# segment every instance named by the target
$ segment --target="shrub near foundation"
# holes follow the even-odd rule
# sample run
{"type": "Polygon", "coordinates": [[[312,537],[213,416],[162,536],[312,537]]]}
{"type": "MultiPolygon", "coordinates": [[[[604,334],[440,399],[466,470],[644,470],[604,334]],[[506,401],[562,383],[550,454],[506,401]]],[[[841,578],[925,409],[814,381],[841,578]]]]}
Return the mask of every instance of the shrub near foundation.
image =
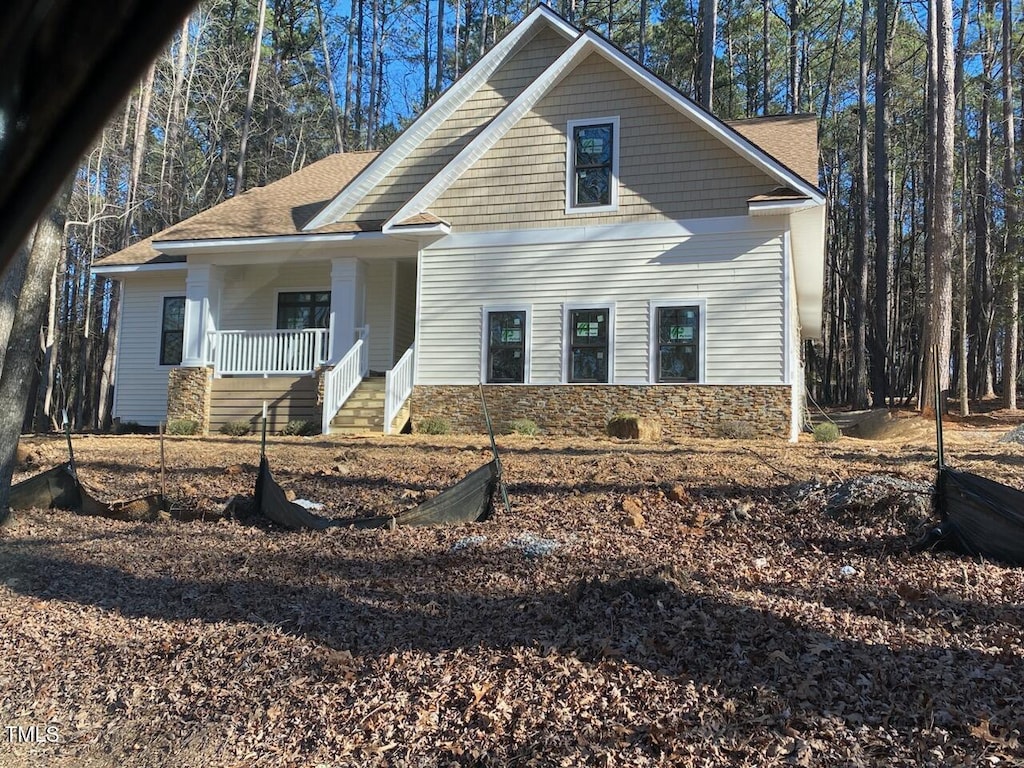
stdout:
{"type": "Polygon", "coordinates": [[[191,419],[172,419],[167,422],[166,428],[166,432],[171,435],[197,435],[200,431],[200,426],[198,421],[191,419]]]}
{"type": "Polygon", "coordinates": [[[294,419],[289,421],[282,430],[282,435],[291,436],[311,436],[318,433],[317,425],[311,421],[307,420],[294,419]]]}
{"type": "Polygon", "coordinates": [[[510,421],[507,426],[507,433],[512,434],[516,434],[528,436],[535,436],[539,434],[541,430],[535,421],[527,418],[518,418],[510,421]]]}
{"type": "Polygon", "coordinates": [[[815,442],[832,442],[837,440],[842,436],[842,432],[835,423],[829,422],[824,422],[814,426],[813,431],[815,442]]]}
{"type": "Polygon", "coordinates": [[[249,434],[251,430],[251,424],[247,421],[240,420],[227,422],[220,427],[220,433],[231,436],[244,436],[249,434]]]}
{"type": "Polygon", "coordinates": [[[451,426],[448,420],[442,417],[434,417],[432,416],[421,419],[416,426],[416,431],[426,434],[440,435],[449,433],[451,426]]]}

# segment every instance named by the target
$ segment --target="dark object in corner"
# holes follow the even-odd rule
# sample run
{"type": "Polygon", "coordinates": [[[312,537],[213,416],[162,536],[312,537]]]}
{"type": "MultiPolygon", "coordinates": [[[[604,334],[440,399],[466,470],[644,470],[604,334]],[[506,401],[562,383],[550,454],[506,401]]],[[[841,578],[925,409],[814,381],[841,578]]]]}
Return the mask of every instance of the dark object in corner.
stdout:
{"type": "Polygon", "coordinates": [[[936,483],[934,503],[941,520],[939,525],[929,530],[922,541],[915,544],[912,551],[918,552],[936,547],[951,550],[972,556],[980,556],[1012,565],[1024,565],[1024,493],[1015,489],[978,475],[940,466],[936,483]]]}
{"type": "Polygon", "coordinates": [[[255,488],[255,507],[258,512],[279,525],[294,530],[308,529],[321,530],[332,527],[385,528],[396,526],[418,526],[449,525],[486,520],[490,516],[493,494],[499,481],[499,469],[496,461],[492,461],[473,471],[454,486],[414,508],[402,512],[394,516],[380,516],[359,518],[333,519],[314,514],[300,505],[288,501],[283,490],[273,478],[266,456],[262,456],[255,488]]]}
{"type": "Polygon", "coordinates": [[[915,553],[934,548],[948,549],[972,556],[979,556],[1012,565],[1024,565],[1024,492],[977,475],[952,469],[946,466],[944,456],[942,414],[938,356],[935,347],[932,348],[938,472],[934,496],[934,507],[941,520],[939,525],[927,531],[923,538],[910,548],[915,553]]]}

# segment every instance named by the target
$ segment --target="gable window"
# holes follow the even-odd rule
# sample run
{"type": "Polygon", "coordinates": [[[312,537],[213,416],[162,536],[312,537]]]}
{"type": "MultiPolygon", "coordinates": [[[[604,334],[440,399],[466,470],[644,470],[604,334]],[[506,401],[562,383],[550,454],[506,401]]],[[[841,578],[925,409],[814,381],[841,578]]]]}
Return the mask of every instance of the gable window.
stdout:
{"type": "Polygon", "coordinates": [[[185,296],[172,296],[163,298],[159,360],[160,365],[179,365],[182,360],[183,352],[185,305],[185,296]]]}
{"type": "Polygon", "coordinates": [[[618,143],[618,117],[570,121],[568,127],[567,170],[567,211],[587,212],[617,209],[618,143]]]}
{"type": "Polygon", "coordinates": [[[653,319],[655,326],[654,372],[656,382],[675,383],[697,382],[701,380],[701,352],[702,335],[701,322],[702,308],[699,304],[687,305],[655,305],[653,319]]]}
{"type": "Polygon", "coordinates": [[[573,383],[607,383],[609,379],[611,313],[608,307],[601,308],[570,308],[567,313],[569,344],[569,371],[568,382],[573,383]]]}
{"type": "Polygon", "coordinates": [[[330,317],[331,291],[306,291],[304,292],[282,292],[278,294],[277,319],[277,329],[302,330],[309,328],[328,328],[330,317]]]}
{"type": "Polygon", "coordinates": [[[526,379],[527,325],[527,312],[523,310],[492,310],[486,312],[487,355],[486,366],[486,383],[524,383],[526,379]]]}

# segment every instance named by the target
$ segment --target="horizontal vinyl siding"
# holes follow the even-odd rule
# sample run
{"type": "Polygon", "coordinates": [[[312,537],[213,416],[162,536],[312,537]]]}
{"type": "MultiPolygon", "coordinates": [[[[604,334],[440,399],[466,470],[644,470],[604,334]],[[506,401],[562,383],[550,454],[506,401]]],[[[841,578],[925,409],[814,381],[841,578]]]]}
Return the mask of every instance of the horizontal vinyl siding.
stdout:
{"type": "Polygon", "coordinates": [[[385,182],[372,191],[346,216],[345,220],[365,223],[385,220],[406,202],[468,144],[490,120],[502,110],[568,47],[569,42],[551,29],[545,28],[536,35],[440,126],[393,171],[385,182]]]}
{"type": "Polygon", "coordinates": [[[395,263],[391,261],[384,262],[375,261],[367,263],[365,272],[366,288],[366,323],[370,326],[369,347],[369,367],[375,371],[385,371],[391,368],[393,352],[393,300],[395,263]]]}
{"type": "Polygon", "coordinates": [[[747,199],[776,187],[776,182],[699,126],[689,120],[596,53],[573,70],[431,206],[430,211],[455,225],[460,232],[528,227],[573,226],[644,220],[665,220],[746,214],[747,199]],[[619,116],[619,210],[607,213],[566,213],[566,132],[568,121],[619,116]]]}
{"type": "Polygon", "coordinates": [[[124,421],[134,421],[144,425],[154,426],[166,418],[168,367],[158,365],[163,298],[170,295],[185,296],[185,279],[183,271],[153,276],[131,276],[123,279],[123,284],[114,404],[114,415],[124,421]]]}
{"type": "Polygon", "coordinates": [[[267,330],[276,328],[277,297],[278,291],[320,290],[328,292],[331,288],[330,265],[285,264],[280,265],[232,267],[225,270],[222,293],[219,330],[267,330]]]}
{"type": "Polygon", "coordinates": [[[614,374],[616,383],[648,383],[650,362],[650,300],[706,299],[706,384],[782,383],[785,377],[782,236],[776,229],[737,233],[698,235],[682,238],[505,247],[461,248],[455,246],[425,250],[422,260],[422,305],[418,333],[418,384],[475,384],[480,376],[482,306],[532,306],[531,383],[557,383],[563,380],[563,304],[615,305],[614,374]]]}

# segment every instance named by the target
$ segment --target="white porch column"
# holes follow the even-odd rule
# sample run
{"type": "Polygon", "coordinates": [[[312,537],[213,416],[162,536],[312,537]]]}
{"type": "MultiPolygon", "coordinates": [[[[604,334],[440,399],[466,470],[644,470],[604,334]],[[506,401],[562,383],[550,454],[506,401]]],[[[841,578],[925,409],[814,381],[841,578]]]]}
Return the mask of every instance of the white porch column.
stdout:
{"type": "Polygon", "coordinates": [[[349,350],[356,339],[356,328],[363,324],[364,313],[365,284],[364,265],[355,257],[333,258],[331,273],[330,360],[335,363],[349,350]]]}
{"type": "Polygon", "coordinates": [[[189,265],[186,280],[186,289],[182,367],[199,367],[208,364],[207,332],[216,330],[219,321],[220,296],[223,280],[223,274],[221,269],[208,264],[189,265]]]}

